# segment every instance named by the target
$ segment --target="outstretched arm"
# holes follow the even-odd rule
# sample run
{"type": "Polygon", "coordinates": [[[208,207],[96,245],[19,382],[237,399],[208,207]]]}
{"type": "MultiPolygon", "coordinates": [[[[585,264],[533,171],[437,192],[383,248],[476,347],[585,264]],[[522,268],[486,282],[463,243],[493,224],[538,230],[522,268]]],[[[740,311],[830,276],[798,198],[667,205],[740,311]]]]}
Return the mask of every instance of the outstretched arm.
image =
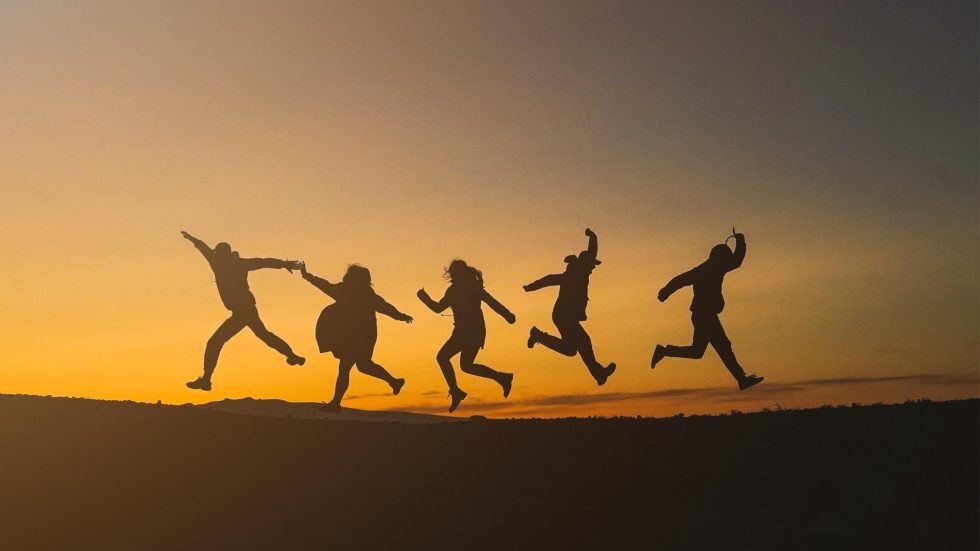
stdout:
{"type": "Polygon", "coordinates": [[[503,305],[498,301],[488,292],[484,290],[481,298],[486,304],[503,318],[510,324],[516,323],[516,316],[512,313],[503,305]]]}
{"type": "Polygon", "coordinates": [[[338,285],[313,275],[309,273],[306,269],[305,263],[301,263],[300,269],[302,277],[318,289],[332,298],[337,299],[336,292],[338,285]]]}
{"type": "Polygon", "coordinates": [[[213,253],[213,249],[204,242],[185,231],[181,231],[181,235],[186,239],[192,243],[206,258],[210,258],[213,253]]]}
{"type": "Polygon", "coordinates": [[[247,270],[270,269],[286,269],[292,272],[293,270],[300,269],[302,263],[298,261],[290,261],[271,258],[250,258],[246,259],[242,259],[247,270]]]}
{"type": "Polygon", "coordinates": [[[557,286],[561,284],[563,278],[562,274],[551,274],[541,278],[538,280],[523,286],[524,290],[528,292],[534,291],[549,286],[557,286]]]}
{"type": "Polygon", "coordinates": [[[734,234],[736,244],[732,258],[732,263],[729,271],[733,270],[741,266],[744,260],[746,253],[746,244],[744,234],[738,233],[734,234]]]}
{"type": "Polygon", "coordinates": [[[680,288],[693,284],[694,269],[677,276],[670,281],[658,292],[658,298],[662,303],[672,294],[680,288]]]}
{"type": "Polygon", "coordinates": [[[412,317],[399,311],[399,310],[379,296],[376,295],[376,301],[375,310],[379,313],[386,315],[398,321],[402,321],[408,323],[412,323],[413,319],[412,317]]]}
{"type": "Polygon", "coordinates": [[[424,289],[420,289],[417,294],[418,298],[431,310],[436,313],[439,314],[446,310],[450,306],[447,299],[448,291],[441,300],[437,302],[432,299],[424,289]]]}
{"type": "Polygon", "coordinates": [[[585,233],[589,238],[589,243],[588,247],[587,252],[593,259],[597,258],[598,249],[597,236],[590,228],[585,229],[585,233]]]}

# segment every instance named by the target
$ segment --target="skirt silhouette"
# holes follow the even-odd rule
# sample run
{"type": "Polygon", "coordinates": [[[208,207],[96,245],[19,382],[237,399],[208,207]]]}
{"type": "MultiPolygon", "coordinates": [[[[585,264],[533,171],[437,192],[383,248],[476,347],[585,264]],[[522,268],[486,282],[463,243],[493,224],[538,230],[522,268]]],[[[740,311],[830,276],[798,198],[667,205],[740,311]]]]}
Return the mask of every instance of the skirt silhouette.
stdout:
{"type": "Polygon", "coordinates": [[[362,308],[352,309],[341,303],[334,303],[324,308],[320,314],[316,326],[315,334],[317,343],[321,353],[331,352],[337,359],[355,361],[361,359],[370,359],[373,355],[374,348],[377,340],[377,324],[374,310],[367,310],[362,308]]]}

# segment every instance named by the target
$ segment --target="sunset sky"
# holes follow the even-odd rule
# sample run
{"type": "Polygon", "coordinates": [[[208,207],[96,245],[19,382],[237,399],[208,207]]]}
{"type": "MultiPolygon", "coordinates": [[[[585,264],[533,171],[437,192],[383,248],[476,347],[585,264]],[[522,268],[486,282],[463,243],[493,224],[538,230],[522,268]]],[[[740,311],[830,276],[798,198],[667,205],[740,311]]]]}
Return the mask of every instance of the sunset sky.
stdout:
{"type": "Polygon", "coordinates": [[[370,268],[378,294],[417,319],[411,327],[380,316],[376,361],[409,381],[400,397],[388,396],[386,384],[354,372],[346,407],[443,412],[449,401],[434,355],[451,331],[452,319],[431,314],[414,296],[420,286],[441,297],[443,267],[459,256],[483,270],[488,289],[519,317],[512,327],[486,308],[489,336],[480,361],[517,377],[507,403],[492,382],[460,374],[468,398],[459,415],[662,415],[842,403],[978,396],[980,329],[980,202],[978,198],[978,16],[976,2],[527,2],[117,1],[59,2],[10,0],[0,3],[0,169],[3,267],[0,271],[0,392],[186,403],[245,397],[319,401],[331,398],[337,360],[317,353],[312,328],[328,298],[295,275],[273,269],[252,274],[251,285],[266,325],[309,359],[305,367],[291,367],[246,330],[225,347],[209,394],[183,386],[200,373],[204,343],[226,316],[205,260],[178,233],[184,229],[209,242],[227,241],[244,255],[306,260],[312,273],[336,282],[352,261],[370,268]],[[673,276],[700,263],[734,226],[748,237],[747,261],[726,279],[723,321],[745,370],[766,376],[766,383],[741,394],[713,350],[700,361],[667,359],[652,373],[648,366],[654,343],[690,343],[689,288],[660,304],[655,293],[673,276]],[[526,294],[520,285],[563,269],[562,257],[584,249],[586,226],[597,231],[603,264],[593,273],[588,323],[599,360],[620,365],[608,384],[598,389],[580,361],[524,345],[531,324],[550,331],[554,288],[526,294]]]}

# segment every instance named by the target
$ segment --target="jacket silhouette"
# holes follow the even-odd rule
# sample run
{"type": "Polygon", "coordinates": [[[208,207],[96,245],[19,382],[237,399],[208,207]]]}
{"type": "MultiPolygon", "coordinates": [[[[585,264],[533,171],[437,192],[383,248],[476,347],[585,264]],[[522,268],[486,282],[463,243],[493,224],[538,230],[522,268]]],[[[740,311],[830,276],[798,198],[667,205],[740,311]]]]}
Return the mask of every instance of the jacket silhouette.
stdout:
{"type": "Polygon", "coordinates": [[[579,355],[600,387],[616,369],[616,363],[610,363],[608,367],[603,367],[596,359],[591,339],[580,323],[587,319],[586,310],[589,299],[588,294],[588,286],[592,272],[602,262],[597,259],[598,246],[596,234],[587,228],[585,234],[589,237],[588,248],[577,255],[569,255],[564,260],[566,267],[563,273],[544,276],[536,281],[524,286],[525,291],[530,292],[550,286],[559,286],[558,297],[552,312],[552,319],[559,332],[559,337],[553,336],[535,327],[531,328],[527,346],[532,349],[536,344],[541,344],[561,354],[568,356],[579,355]]]}
{"type": "Polygon", "coordinates": [[[719,317],[725,306],[722,288],[725,275],[741,266],[746,254],[746,242],[743,234],[733,233],[736,244],[734,252],[725,244],[716,245],[710,250],[708,259],[696,267],[675,277],[658,292],[658,299],[663,302],[676,291],[686,286],[692,286],[694,294],[690,307],[694,334],[691,346],[657,345],[651,360],[652,369],[665,357],[700,359],[709,344],[716,350],[726,367],[738,383],[740,389],[744,390],[761,382],[763,378],[756,375],[746,375],[736,358],[719,317]]]}
{"type": "Polygon", "coordinates": [[[211,379],[224,344],[247,326],[263,342],[285,356],[289,365],[304,365],[305,359],[295,354],[287,343],[267,329],[259,317],[255,298],[248,285],[248,272],[260,269],[286,269],[291,271],[300,267],[300,262],[266,258],[243,258],[226,243],[219,243],[213,249],[199,239],[186,232],[181,232],[183,237],[191,242],[205,258],[213,271],[219,295],[224,305],[233,314],[223,322],[208,341],[205,350],[203,375],[197,379],[186,384],[189,388],[207,391],[211,390],[211,379]]]}

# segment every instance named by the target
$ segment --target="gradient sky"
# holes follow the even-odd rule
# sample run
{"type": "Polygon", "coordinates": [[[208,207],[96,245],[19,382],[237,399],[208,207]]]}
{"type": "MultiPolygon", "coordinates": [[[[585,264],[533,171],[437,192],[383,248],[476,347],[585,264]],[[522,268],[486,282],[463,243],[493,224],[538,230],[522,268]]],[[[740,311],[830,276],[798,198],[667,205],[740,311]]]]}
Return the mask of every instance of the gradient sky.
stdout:
{"type": "Polygon", "coordinates": [[[312,325],[329,298],[284,270],[253,273],[251,284],[266,324],[310,359],[305,367],[293,369],[246,331],[225,347],[210,395],[183,388],[199,374],[204,342],[225,316],[206,263],[178,234],[183,228],[211,243],[226,240],[245,255],[304,259],[312,272],[335,281],[352,261],[371,268],[377,292],[417,319],[411,327],[381,317],[376,360],[409,381],[401,397],[385,396],[386,384],[355,373],[346,406],[442,411],[449,401],[433,355],[451,331],[451,318],[431,314],[414,296],[419,286],[442,295],[442,267],[458,256],[483,269],[488,288],[519,317],[511,327],[487,309],[489,334],[483,362],[516,375],[514,394],[502,405],[496,384],[462,374],[460,383],[471,395],[460,412],[501,415],[668,414],[841,403],[976,396],[980,334],[980,204],[978,200],[978,18],[976,2],[262,2],[232,1],[58,2],[9,0],[0,4],[0,208],[6,236],[0,241],[5,266],[0,272],[0,392],[185,403],[246,396],[306,401],[330,399],[337,361],[315,353],[312,325]],[[747,235],[748,255],[743,267],[726,278],[724,323],[744,367],[767,377],[763,386],[741,394],[712,350],[699,362],[668,359],[651,373],[647,364],[655,342],[690,342],[689,289],[660,304],[655,293],[672,276],[697,264],[734,226],[747,235]],[[592,278],[589,328],[601,361],[617,361],[621,370],[599,390],[578,360],[523,346],[530,324],[549,329],[554,290],[525,294],[520,285],[563,268],[562,258],[585,247],[585,226],[598,232],[603,262],[592,278]]]}

